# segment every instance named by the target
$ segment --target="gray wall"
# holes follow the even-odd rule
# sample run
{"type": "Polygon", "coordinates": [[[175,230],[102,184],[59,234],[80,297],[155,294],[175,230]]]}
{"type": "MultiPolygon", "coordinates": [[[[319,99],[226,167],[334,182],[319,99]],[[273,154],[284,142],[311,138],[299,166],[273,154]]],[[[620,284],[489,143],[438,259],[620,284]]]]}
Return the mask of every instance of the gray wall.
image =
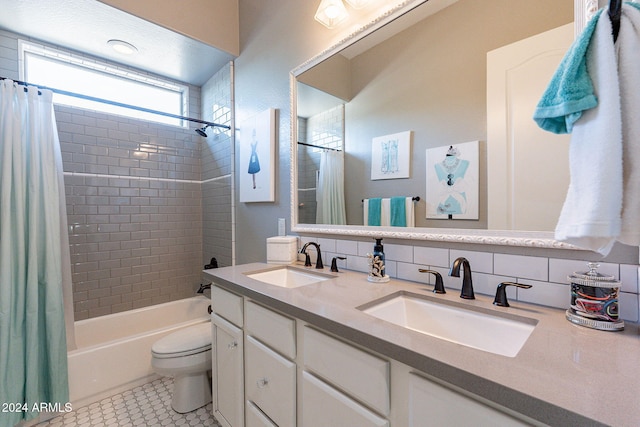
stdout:
{"type": "Polygon", "coordinates": [[[367,197],[420,196],[422,200],[415,204],[416,227],[487,228],[487,207],[486,150],[487,130],[486,85],[486,52],[574,21],[572,0],[539,2],[510,1],[508,8],[503,0],[462,0],[396,35],[351,60],[351,78],[352,99],[346,106],[345,194],[348,224],[363,225],[361,198],[367,197]],[[479,221],[466,221],[426,220],[425,179],[426,149],[481,140],[480,174],[479,221]],[[410,177],[406,179],[368,180],[371,169],[371,141],[374,137],[408,131],[413,130],[410,177]]]}
{"type": "MultiPolygon", "coordinates": [[[[56,106],[55,111],[63,158],[73,276],[73,295],[76,320],[98,316],[192,296],[200,283],[203,261],[215,256],[228,265],[231,261],[230,234],[218,230],[232,230],[229,180],[230,134],[209,137],[203,149],[203,139],[194,132],[195,124],[182,128],[76,108],[56,106]],[[203,183],[203,176],[214,180],[203,183]]],[[[212,104],[231,106],[230,70],[227,66],[207,84],[207,115],[210,119],[214,113],[212,104]]],[[[17,35],[0,30],[0,75],[18,80],[17,35]]],[[[199,118],[201,108],[200,87],[190,86],[189,115],[199,118]]],[[[230,124],[232,115],[228,112],[220,118],[230,124]]]]}

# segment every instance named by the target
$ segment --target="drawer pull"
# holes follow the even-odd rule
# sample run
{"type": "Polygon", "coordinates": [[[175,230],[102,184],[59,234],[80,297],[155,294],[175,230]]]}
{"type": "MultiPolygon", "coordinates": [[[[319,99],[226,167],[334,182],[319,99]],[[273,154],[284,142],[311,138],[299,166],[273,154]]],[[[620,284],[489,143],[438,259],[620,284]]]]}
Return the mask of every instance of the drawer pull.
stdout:
{"type": "Polygon", "coordinates": [[[235,342],[233,342],[229,344],[228,345],[228,349],[232,350],[237,348],[238,347],[238,343],[234,341],[235,342]]]}
{"type": "Polygon", "coordinates": [[[263,378],[257,381],[257,387],[259,388],[263,388],[267,386],[269,381],[268,380],[267,378],[263,378]]]}

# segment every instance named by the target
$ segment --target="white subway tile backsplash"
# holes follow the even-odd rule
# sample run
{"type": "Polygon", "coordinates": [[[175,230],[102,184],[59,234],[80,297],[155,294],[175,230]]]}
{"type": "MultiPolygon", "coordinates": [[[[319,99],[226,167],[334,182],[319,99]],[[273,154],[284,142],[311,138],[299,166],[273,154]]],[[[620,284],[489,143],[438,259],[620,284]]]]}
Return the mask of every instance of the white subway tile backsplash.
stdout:
{"type": "Polygon", "coordinates": [[[373,239],[369,242],[360,242],[362,241],[357,242],[358,247],[358,251],[357,252],[358,256],[365,257],[368,253],[372,253],[375,242],[373,239]]]}
{"type": "Polygon", "coordinates": [[[414,247],[414,256],[413,254],[414,263],[428,266],[449,267],[449,250],[441,248],[414,247]]]}
{"type": "Polygon", "coordinates": [[[626,321],[637,322],[640,320],[639,307],[640,303],[638,294],[632,293],[621,292],[619,295],[619,311],[620,317],[626,321]]]}
{"type": "MultiPolygon", "coordinates": [[[[580,260],[570,260],[551,258],[549,261],[549,281],[559,283],[568,283],[568,276],[572,275],[575,272],[584,272],[589,271],[588,262],[580,260]]],[[[598,272],[602,274],[613,276],[617,279],[619,276],[619,269],[618,264],[604,263],[599,263],[598,272]]]]}
{"type": "Polygon", "coordinates": [[[358,246],[357,242],[353,241],[345,240],[336,240],[336,252],[346,255],[358,255],[358,246]]]}
{"type": "MultiPolygon", "coordinates": [[[[475,293],[482,294],[489,296],[495,296],[498,285],[502,282],[508,281],[515,282],[515,277],[498,276],[490,274],[486,274],[473,272],[472,274],[475,293]]],[[[515,299],[516,295],[516,290],[512,287],[507,287],[507,297],[515,299]]]]}
{"type": "Polygon", "coordinates": [[[385,259],[405,262],[412,263],[413,261],[413,249],[411,246],[394,244],[384,244],[385,259]]]}
{"type": "Polygon", "coordinates": [[[492,274],[493,272],[493,253],[471,251],[451,250],[450,253],[450,264],[459,257],[463,257],[467,259],[470,263],[473,272],[478,272],[492,274]]]}
{"type": "Polygon", "coordinates": [[[503,254],[494,254],[494,274],[506,276],[510,276],[542,281],[547,281],[549,276],[549,258],[527,256],[503,254]]]}
{"type": "Polygon", "coordinates": [[[559,308],[568,308],[570,305],[571,293],[571,289],[569,285],[560,284],[524,279],[526,280],[518,280],[519,283],[530,284],[532,288],[522,290],[518,288],[517,299],[520,301],[544,305],[559,308]]]}
{"type": "Polygon", "coordinates": [[[640,273],[640,267],[635,265],[621,264],[620,267],[620,278],[619,278],[622,283],[621,287],[622,291],[636,294],[639,293],[639,284],[638,284],[640,273]]]}
{"type": "Polygon", "coordinates": [[[432,274],[420,273],[417,269],[428,269],[428,266],[422,266],[407,262],[402,262],[398,261],[396,264],[396,277],[400,279],[405,280],[424,283],[433,283],[435,282],[430,282],[432,274]]]}

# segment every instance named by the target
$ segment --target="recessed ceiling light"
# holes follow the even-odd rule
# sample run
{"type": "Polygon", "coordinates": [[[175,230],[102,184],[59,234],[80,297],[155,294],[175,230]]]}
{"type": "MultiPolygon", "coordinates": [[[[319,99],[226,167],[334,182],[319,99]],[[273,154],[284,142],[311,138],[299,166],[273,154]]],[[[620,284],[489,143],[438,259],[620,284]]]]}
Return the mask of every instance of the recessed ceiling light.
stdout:
{"type": "Polygon", "coordinates": [[[135,46],[127,42],[120,40],[115,39],[111,39],[106,43],[110,46],[117,52],[121,54],[130,55],[135,53],[139,50],[135,46]]]}

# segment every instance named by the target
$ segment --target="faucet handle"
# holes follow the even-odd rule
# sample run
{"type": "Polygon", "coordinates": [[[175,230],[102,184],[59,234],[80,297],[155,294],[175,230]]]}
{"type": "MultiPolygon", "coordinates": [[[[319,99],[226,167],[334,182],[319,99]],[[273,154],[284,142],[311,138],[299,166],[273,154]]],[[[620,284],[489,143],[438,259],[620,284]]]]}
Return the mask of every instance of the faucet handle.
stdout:
{"type": "Polygon", "coordinates": [[[497,287],[495,298],[493,304],[504,307],[509,307],[509,305],[506,293],[506,286],[513,286],[521,288],[528,289],[532,287],[532,285],[515,283],[516,282],[507,282],[509,281],[500,283],[497,287]]]}
{"type": "Polygon", "coordinates": [[[346,258],[347,257],[337,256],[332,258],[330,270],[332,272],[339,272],[337,265],[337,260],[345,260],[346,258]]]}
{"type": "Polygon", "coordinates": [[[308,267],[312,266],[311,259],[310,260],[310,255],[308,253],[304,252],[305,258],[305,266],[308,267]]]}
{"type": "Polygon", "coordinates": [[[433,270],[423,269],[419,269],[417,270],[421,273],[429,273],[434,275],[435,277],[435,286],[433,290],[434,293],[442,294],[446,293],[446,291],[444,287],[442,275],[438,272],[433,270]]]}

